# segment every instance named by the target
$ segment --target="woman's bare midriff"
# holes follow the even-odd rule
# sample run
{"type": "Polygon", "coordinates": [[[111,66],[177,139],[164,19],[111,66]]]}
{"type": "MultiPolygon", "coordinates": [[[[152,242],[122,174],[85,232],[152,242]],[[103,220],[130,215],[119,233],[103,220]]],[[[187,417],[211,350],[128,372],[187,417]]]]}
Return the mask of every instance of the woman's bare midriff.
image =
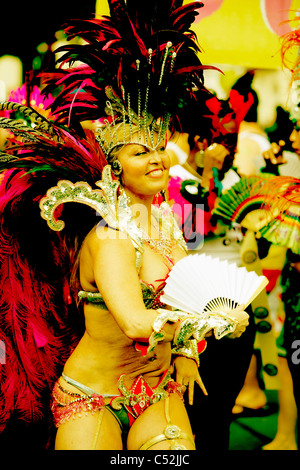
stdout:
{"type": "Polygon", "coordinates": [[[150,386],[156,386],[165,371],[170,366],[171,348],[170,343],[162,343],[155,347],[155,351],[144,356],[136,348],[137,344],[125,336],[108,310],[103,309],[89,303],[85,307],[86,330],[82,338],[63,368],[66,375],[101,394],[118,394],[117,381],[121,374],[126,374],[125,385],[129,388],[139,375],[143,375],[150,386]]]}

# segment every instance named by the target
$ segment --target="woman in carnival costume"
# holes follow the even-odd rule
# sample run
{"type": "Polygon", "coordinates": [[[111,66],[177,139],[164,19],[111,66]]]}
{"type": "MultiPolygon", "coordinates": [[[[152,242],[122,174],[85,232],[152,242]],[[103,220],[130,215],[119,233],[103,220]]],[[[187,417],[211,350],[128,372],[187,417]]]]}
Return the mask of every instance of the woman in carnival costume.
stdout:
{"type": "MultiPolygon", "coordinates": [[[[167,203],[155,208],[152,203],[155,195],[167,187],[169,158],[165,150],[166,137],[171,121],[177,114],[176,108],[188,103],[195,85],[202,88],[202,66],[197,56],[198,49],[189,28],[201,4],[197,2],[184,6],[179,2],[152,2],[140,11],[137,2],[111,0],[110,16],[88,21],[72,21],[66,30],[69,37],[81,36],[86,44],[64,46],[61,61],[64,65],[79,61],[80,65],[59,70],[46,76],[46,93],[59,85],[60,91],[51,108],[58,121],[51,122],[31,109],[22,107],[22,111],[34,122],[31,126],[5,118],[1,118],[1,125],[22,139],[1,153],[1,169],[5,170],[0,193],[1,229],[1,340],[6,350],[6,360],[1,371],[1,421],[6,424],[12,412],[31,422],[47,416],[49,393],[52,389],[51,407],[57,431],[55,449],[194,449],[194,439],[182,398],[187,384],[192,403],[194,382],[206,391],[198,372],[199,358],[197,345],[210,330],[218,337],[228,335],[239,337],[247,326],[249,316],[238,308],[229,315],[216,313],[196,317],[184,312],[168,310],[160,301],[164,283],[172,266],[186,254],[186,246],[167,203]],[[82,126],[81,121],[100,120],[96,134],[82,126]],[[176,373],[176,382],[169,375],[174,369],[176,373]]],[[[19,104],[5,103],[3,109],[16,110],[19,104]]]]}
{"type": "MultiPolygon", "coordinates": [[[[286,262],[281,274],[282,300],[284,307],[285,317],[283,326],[277,342],[281,361],[285,363],[285,378],[279,399],[280,404],[277,433],[273,441],[263,448],[272,450],[285,449],[299,450],[300,440],[300,422],[299,418],[300,400],[299,362],[300,326],[300,300],[299,291],[300,269],[300,180],[297,172],[299,165],[294,168],[293,176],[276,176],[270,179],[263,188],[272,197],[272,204],[265,204],[267,208],[274,217],[267,226],[261,230],[262,236],[271,242],[287,248],[286,262]]],[[[298,158],[299,164],[300,152],[300,72],[299,52],[300,36],[299,19],[296,15],[294,19],[296,26],[293,30],[282,37],[281,51],[283,64],[292,72],[291,85],[292,91],[295,95],[293,99],[294,106],[291,111],[291,121],[293,128],[289,137],[293,151],[298,158]]],[[[270,157],[275,159],[277,155],[275,151],[270,157]]]]}
{"type": "MultiPolygon", "coordinates": [[[[267,210],[270,216],[270,222],[260,229],[260,235],[270,243],[285,248],[286,252],[285,262],[280,275],[281,293],[281,299],[284,311],[284,321],[279,335],[276,341],[279,360],[279,371],[281,382],[281,387],[278,392],[279,404],[277,431],[272,441],[264,446],[263,450],[299,450],[299,370],[300,318],[299,314],[300,308],[299,291],[300,269],[300,182],[298,178],[283,176],[276,176],[271,178],[262,185],[262,189],[266,195],[263,207],[267,210]]],[[[298,139],[299,151],[300,149],[300,139],[298,139]]]]}

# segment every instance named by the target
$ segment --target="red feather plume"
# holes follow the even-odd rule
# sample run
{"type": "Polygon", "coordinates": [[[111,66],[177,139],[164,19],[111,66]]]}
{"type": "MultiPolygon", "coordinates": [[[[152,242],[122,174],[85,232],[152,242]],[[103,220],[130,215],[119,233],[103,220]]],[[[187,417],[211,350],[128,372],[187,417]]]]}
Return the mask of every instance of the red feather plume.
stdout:
{"type": "MultiPolygon", "coordinates": [[[[35,121],[35,127],[18,126],[18,122],[0,117],[0,126],[12,130],[14,126],[18,139],[0,155],[0,170],[5,170],[1,178],[0,191],[0,283],[1,287],[0,306],[0,340],[5,347],[5,360],[0,363],[0,433],[4,428],[12,413],[29,422],[42,419],[50,415],[50,392],[67,358],[77,343],[82,333],[82,318],[77,307],[77,285],[72,284],[73,269],[77,254],[75,241],[83,220],[71,213],[67,217],[66,231],[56,232],[49,229],[46,223],[40,216],[39,202],[50,187],[56,185],[59,179],[67,178],[73,181],[83,180],[93,185],[100,179],[106,161],[90,130],[85,132],[85,138],[81,139],[73,133],[41,117],[34,111],[14,103],[1,104],[2,109],[21,109],[35,121]]],[[[93,225],[99,221],[92,215],[93,225]]],[[[89,231],[88,225],[82,230],[89,231]]]]}
{"type": "Polygon", "coordinates": [[[183,105],[188,103],[191,90],[196,86],[203,87],[203,69],[215,67],[202,65],[198,55],[200,48],[190,27],[203,4],[196,1],[184,6],[182,0],[153,1],[142,4],[136,0],[109,0],[110,15],[88,20],[71,20],[64,29],[69,39],[80,36],[86,44],[72,44],[63,46],[57,50],[63,54],[59,59],[60,65],[70,67],[42,75],[45,84],[44,93],[52,93],[58,86],[60,91],[52,107],[60,122],[71,124],[75,121],[92,120],[104,117],[107,98],[105,92],[106,86],[111,86],[120,99],[123,100],[123,88],[131,97],[130,107],[138,113],[139,100],[137,94],[137,74],[140,86],[143,88],[142,95],[150,94],[148,112],[157,118],[169,112],[175,118],[183,105]],[[178,54],[171,72],[166,68],[161,85],[158,85],[166,47],[168,41],[172,41],[172,50],[178,54]],[[75,60],[83,63],[83,67],[73,67],[75,60]],[[136,60],[140,61],[139,74],[137,72],[136,60]],[[149,49],[152,50],[150,65],[149,61],[149,49]]]}

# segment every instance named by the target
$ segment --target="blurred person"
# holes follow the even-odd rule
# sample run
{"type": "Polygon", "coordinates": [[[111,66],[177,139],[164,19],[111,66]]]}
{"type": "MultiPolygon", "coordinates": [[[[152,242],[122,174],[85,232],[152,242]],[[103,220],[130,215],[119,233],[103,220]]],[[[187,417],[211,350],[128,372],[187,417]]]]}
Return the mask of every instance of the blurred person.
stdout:
{"type": "Polygon", "coordinates": [[[239,252],[240,263],[248,270],[264,275],[270,280],[265,290],[252,304],[257,332],[254,345],[251,350],[252,358],[243,385],[237,397],[232,411],[234,418],[244,416],[263,416],[272,413],[275,407],[267,402],[263,389],[266,384],[258,379],[266,377],[260,372],[269,370],[270,365],[270,375],[275,376],[275,380],[268,381],[268,385],[278,386],[276,377],[277,365],[277,357],[272,328],[272,319],[268,302],[268,295],[276,284],[278,273],[270,279],[270,273],[264,269],[262,261],[269,256],[271,244],[260,237],[259,230],[268,220],[266,211],[259,209],[263,201],[263,196],[257,197],[252,195],[252,190],[263,177],[253,177],[249,178],[243,178],[227,191],[219,198],[213,211],[213,216],[222,220],[229,226],[238,225],[242,231],[243,237],[239,252]],[[264,322],[270,330],[261,331],[257,324],[264,317],[264,322]],[[268,368],[263,368],[268,362],[268,368]]]}
{"type": "Polygon", "coordinates": [[[299,279],[300,267],[300,179],[294,177],[276,176],[267,180],[262,186],[261,191],[268,196],[270,202],[264,201],[264,206],[273,217],[267,226],[261,230],[261,235],[269,241],[287,248],[286,261],[281,274],[281,280],[282,292],[281,296],[285,315],[283,326],[277,341],[279,360],[279,370],[281,374],[282,386],[279,392],[279,409],[277,431],[273,441],[263,447],[264,450],[299,450],[299,390],[299,351],[300,339],[299,335],[300,329],[299,279]]]}
{"type": "Polygon", "coordinates": [[[292,375],[291,374],[287,359],[287,351],[282,352],[282,347],[281,345],[278,359],[279,373],[281,381],[281,387],[278,391],[278,395],[279,409],[278,413],[276,433],[273,440],[262,447],[262,450],[298,450],[296,435],[297,417],[297,409],[295,400],[292,375]]]}
{"type": "Polygon", "coordinates": [[[246,96],[250,93],[253,98],[253,104],[248,111],[240,125],[238,136],[237,149],[234,160],[234,164],[241,176],[247,176],[259,173],[260,169],[266,165],[263,157],[263,153],[270,149],[271,145],[267,135],[258,122],[258,111],[259,99],[255,90],[253,89],[252,84],[255,73],[252,69],[238,79],[232,87],[233,90],[237,90],[241,95],[246,96]]]}
{"type": "MultiPolygon", "coordinates": [[[[299,363],[297,351],[297,347],[300,343],[299,338],[300,325],[299,320],[300,303],[299,296],[299,277],[300,269],[299,236],[296,229],[290,239],[288,235],[293,226],[285,226],[286,234],[285,238],[289,248],[287,253],[286,262],[281,275],[282,297],[285,313],[284,323],[278,341],[283,386],[279,393],[279,410],[277,432],[273,441],[263,447],[264,450],[299,450],[300,434],[299,412],[300,406],[299,363]]],[[[288,210],[288,206],[292,204],[293,217],[297,223],[299,216],[300,198],[296,195],[293,203],[288,201],[293,199],[291,189],[289,194],[289,188],[300,186],[300,109],[299,102],[293,109],[289,118],[289,123],[282,127],[278,127],[277,134],[279,138],[273,140],[272,147],[264,156],[266,160],[271,162],[274,166],[278,165],[278,171],[273,173],[280,176],[274,180],[274,188],[271,192],[277,196],[275,205],[283,213],[281,225],[284,234],[284,214],[288,210]],[[288,177],[293,177],[293,181],[290,186],[288,177]],[[288,135],[289,143],[287,143],[286,127],[289,131],[288,135]],[[282,196],[284,205],[279,204],[282,196]],[[286,196],[283,192],[286,186],[286,196]]],[[[293,33],[284,35],[282,49],[285,53],[291,48],[300,46],[300,29],[296,29],[293,33]]],[[[297,65],[293,68],[293,74],[297,73],[297,65]]]]}
{"type": "MultiPolygon", "coordinates": [[[[258,95],[252,87],[252,82],[255,75],[255,71],[249,71],[236,82],[232,88],[243,94],[251,93],[254,98],[254,103],[241,124],[238,139],[237,151],[234,162],[240,174],[245,176],[258,175],[263,172],[276,175],[281,174],[286,175],[291,174],[300,176],[300,167],[296,154],[292,152],[294,145],[287,141],[289,137],[291,141],[295,139],[289,119],[289,115],[281,107],[277,107],[277,115],[273,128],[264,131],[258,123],[257,109],[259,104],[258,95]]],[[[242,390],[237,399],[233,412],[236,416],[257,415],[267,414],[274,408],[267,403],[267,398],[259,383],[257,359],[254,355],[242,390]]],[[[278,275],[284,264],[275,262],[268,252],[262,255],[262,264],[267,275],[273,283],[273,277],[278,275]]],[[[278,290],[269,290],[268,295],[269,306],[273,305],[273,297],[278,290]]],[[[261,239],[257,241],[259,247],[266,244],[261,239]]]]}
{"type": "Polygon", "coordinates": [[[264,152],[263,154],[266,164],[261,172],[273,174],[279,176],[292,176],[300,178],[300,139],[299,135],[300,128],[299,126],[300,120],[289,118],[289,122],[285,124],[282,128],[278,128],[276,135],[271,135],[273,138],[270,149],[264,152]],[[287,129],[289,133],[287,136],[287,129]]]}
{"type": "MultiPolygon", "coordinates": [[[[170,180],[168,186],[168,194],[178,218],[178,222],[182,229],[190,250],[195,250],[203,245],[203,237],[206,236],[206,243],[218,228],[211,224],[211,211],[218,196],[223,191],[239,180],[239,176],[232,165],[236,148],[237,136],[237,130],[244,115],[253,102],[251,97],[246,100],[233,90],[228,100],[220,100],[209,92],[202,98],[205,102],[200,112],[196,101],[191,101],[189,114],[181,116],[182,128],[188,147],[186,160],[180,165],[170,166],[170,180]]],[[[200,95],[204,92],[200,90],[193,93],[200,95]]],[[[221,227],[225,239],[224,231],[227,228],[221,227]]],[[[232,238],[237,238],[235,233],[232,238]]]]}
{"type": "Polygon", "coordinates": [[[300,274],[300,253],[296,254],[289,250],[287,257],[287,262],[282,274],[282,279],[283,291],[282,298],[285,310],[285,319],[283,329],[283,346],[286,350],[286,357],[291,379],[287,389],[283,389],[284,396],[280,404],[283,412],[279,412],[279,431],[283,431],[281,423],[284,419],[284,431],[276,438],[281,437],[281,441],[275,443],[278,449],[284,448],[300,449],[300,421],[299,417],[300,403],[299,357],[300,341],[300,294],[299,290],[300,274]],[[288,394],[292,395],[292,391],[294,396],[294,401],[291,397],[290,404],[287,415],[287,407],[286,402],[288,398],[288,394]],[[281,443],[284,436],[285,442],[281,443]]]}
{"type": "MultiPolygon", "coordinates": [[[[279,107],[277,110],[277,118],[273,126],[268,133],[269,138],[272,143],[270,149],[263,154],[266,164],[265,168],[261,171],[275,175],[290,176],[300,178],[300,129],[296,117],[293,119],[288,112],[279,107]]],[[[294,365],[287,357],[287,342],[285,339],[285,330],[291,328],[290,322],[290,318],[284,321],[279,337],[277,340],[279,355],[279,372],[282,383],[282,387],[278,390],[279,408],[277,431],[273,441],[263,447],[264,450],[296,450],[299,445],[296,438],[297,412],[293,388],[293,378],[291,374],[290,368],[294,369],[294,365]]],[[[286,260],[281,276],[281,288],[286,289],[287,282],[287,273],[297,279],[298,275],[296,269],[298,265],[291,262],[292,256],[288,254],[286,260]]],[[[287,294],[282,294],[285,300],[284,309],[288,309],[287,305],[291,302],[287,300],[287,294]]],[[[291,297],[295,295],[294,291],[290,291],[291,297]]],[[[293,355],[288,345],[289,351],[289,356],[293,355]]],[[[298,307],[295,306],[296,312],[298,307]]],[[[293,342],[291,338],[289,342],[293,342]]]]}
{"type": "MultiPolygon", "coordinates": [[[[189,153],[185,163],[170,168],[170,180],[168,186],[168,195],[187,244],[190,253],[204,253],[240,263],[239,249],[241,240],[239,229],[227,231],[227,227],[211,221],[211,212],[217,198],[223,190],[240,179],[232,166],[236,144],[238,125],[251,101],[245,101],[234,91],[229,102],[208,94],[206,102],[206,111],[199,114],[196,102],[194,107],[190,106],[189,112],[181,118],[182,130],[188,135],[189,153]]],[[[217,448],[224,451],[229,449],[230,424],[232,419],[232,408],[246,376],[252,352],[255,332],[250,307],[246,310],[249,314],[249,324],[245,333],[235,344],[230,340],[219,343],[212,337],[206,338],[200,358],[201,376],[209,395],[202,397],[195,388],[193,406],[185,402],[197,445],[211,451],[217,448]]]]}

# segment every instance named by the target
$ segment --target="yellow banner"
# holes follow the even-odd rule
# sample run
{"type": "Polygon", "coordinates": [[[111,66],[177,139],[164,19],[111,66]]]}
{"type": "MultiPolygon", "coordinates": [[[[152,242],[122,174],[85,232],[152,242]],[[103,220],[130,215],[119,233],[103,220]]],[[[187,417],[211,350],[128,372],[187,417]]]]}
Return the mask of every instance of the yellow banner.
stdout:
{"type": "MultiPolygon", "coordinates": [[[[280,36],[291,29],[291,23],[288,21],[296,17],[296,10],[300,11],[300,0],[203,0],[204,6],[199,9],[199,14],[193,27],[197,35],[199,43],[202,49],[201,60],[203,64],[227,64],[243,66],[249,68],[277,69],[281,67],[280,46],[280,36]]],[[[96,0],[96,15],[109,15],[107,0],[96,0]]],[[[189,0],[184,0],[184,5],[192,2],[189,0]]]]}
{"type": "MultiPolygon", "coordinates": [[[[300,0],[203,0],[204,6],[199,9],[199,13],[193,28],[197,35],[199,43],[203,50],[201,56],[203,64],[211,64],[209,63],[240,65],[249,68],[256,68],[273,69],[281,67],[280,44],[281,46],[280,36],[291,30],[290,20],[296,17],[296,10],[300,10],[300,0]]],[[[190,3],[189,0],[183,3],[190,3]]]]}

